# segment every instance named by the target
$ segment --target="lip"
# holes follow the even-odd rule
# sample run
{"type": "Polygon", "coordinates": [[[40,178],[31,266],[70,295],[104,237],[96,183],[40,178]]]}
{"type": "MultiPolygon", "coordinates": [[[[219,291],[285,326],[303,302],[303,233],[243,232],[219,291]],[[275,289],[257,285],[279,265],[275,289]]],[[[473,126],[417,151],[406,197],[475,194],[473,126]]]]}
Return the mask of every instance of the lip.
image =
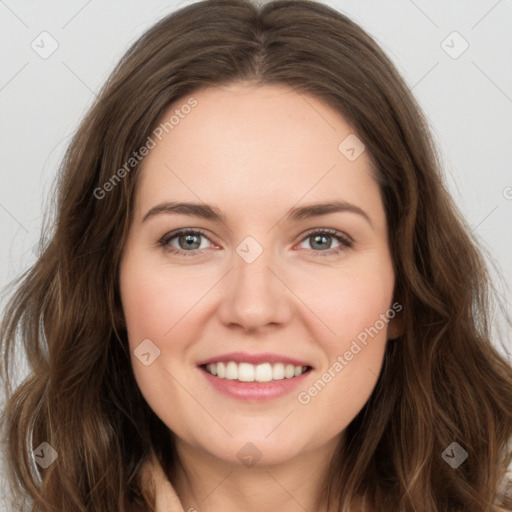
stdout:
{"type": "MultiPolygon", "coordinates": [[[[262,383],[252,382],[244,382],[216,377],[207,372],[203,367],[198,367],[199,371],[203,374],[208,383],[212,385],[216,390],[232,398],[249,402],[260,402],[267,401],[281,397],[289,393],[294,389],[303,384],[305,379],[309,377],[311,370],[309,370],[299,376],[281,380],[262,383]]],[[[211,362],[222,361],[222,359],[215,358],[211,362]]],[[[247,361],[243,359],[241,362],[247,361]]]]}
{"type": "Polygon", "coordinates": [[[313,369],[311,364],[307,362],[292,358],[288,356],[271,353],[252,354],[244,352],[232,352],[209,358],[201,361],[197,363],[198,366],[202,366],[213,363],[234,361],[234,362],[239,363],[246,362],[255,365],[262,364],[267,362],[272,364],[277,363],[292,364],[295,366],[308,366],[313,369]]]}

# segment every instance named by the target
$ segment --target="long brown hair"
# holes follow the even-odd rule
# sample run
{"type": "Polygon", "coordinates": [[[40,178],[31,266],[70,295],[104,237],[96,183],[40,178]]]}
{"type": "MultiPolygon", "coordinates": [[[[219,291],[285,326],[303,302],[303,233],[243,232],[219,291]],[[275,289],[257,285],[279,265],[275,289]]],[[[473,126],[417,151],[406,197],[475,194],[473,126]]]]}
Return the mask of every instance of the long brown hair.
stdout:
{"type": "Polygon", "coordinates": [[[325,491],[333,510],[347,510],[355,495],[366,495],[366,503],[378,511],[498,511],[496,489],[511,458],[505,443],[512,437],[512,368],[491,343],[490,309],[493,288],[476,240],[446,190],[428,124],[398,71],[371,37],[346,16],[322,4],[306,0],[277,0],[258,5],[245,0],[213,0],[194,3],[162,19],[134,44],[118,64],[69,145],[60,173],[55,222],[48,244],[32,268],[17,280],[17,287],[5,311],[2,327],[3,378],[8,401],[2,419],[12,489],[20,499],[27,496],[35,511],[126,511],[131,502],[153,508],[139,481],[142,465],[154,453],[168,472],[176,458],[171,433],[144,401],[133,376],[118,286],[118,267],[132,213],[133,199],[140,164],[131,166],[106,194],[98,192],[148,139],[169,104],[207,86],[243,81],[259,84],[282,84],[324,100],[349,122],[370,153],[386,211],[396,279],[395,297],[403,307],[404,333],[388,343],[382,371],[371,398],[347,428],[346,441],[333,456],[325,491]],[[31,369],[27,378],[13,390],[10,384],[16,352],[22,347],[31,369]],[[32,451],[47,442],[59,456],[46,470],[35,465],[32,451]],[[441,455],[454,441],[468,453],[468,459],[454,470],[441,455]]]}

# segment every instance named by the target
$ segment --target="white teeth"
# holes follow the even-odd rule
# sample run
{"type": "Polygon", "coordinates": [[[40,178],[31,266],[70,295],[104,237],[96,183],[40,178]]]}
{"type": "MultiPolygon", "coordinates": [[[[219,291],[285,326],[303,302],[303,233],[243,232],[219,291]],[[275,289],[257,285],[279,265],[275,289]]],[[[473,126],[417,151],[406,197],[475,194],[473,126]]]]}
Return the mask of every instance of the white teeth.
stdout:
{"type": "Polygon", "coordinates": [[[285,367],[285,378],[289,378],[294,377],[295,373],[295,369],[294,365],[288,364],[285,367]]]}
{"type": "Polygon", "coordinates": [[[234,362],[232,361],[227,363],[226,370],[225,378],[231,380],[237,380],[238,378],[238,365],[234,362]]]}
{"type": "Polygon", "coordinates": [[[283,363],[277,363],[273,365],[272,372],[272,376],[273,380],[280,380],[284,379],[285,376],[284,365],[283,363]]]}
{"type": "Polygon", "coordinates": [[[256,366],[255,375],[255,381],[258,382],[268,382],[272,380],[272,367],[269,363],[265,363],[256,366]]]}
{"type": "Polygon", "coordinates": [[[266,363],[255,365],[244,362],[239,364],[233,361],[228,361],[209,364],[205,367],[207,372],[220,378],[224,378],[230,380],[238,380],[244,382],[267,382],[287,379],[299,376],[306,371],[307,366],[295,366],[291,364],[275,363],[274,364],[266,363]]]}
{"type": "Polygon", "coordinates": [[[248,363],[240,363],[238,366],[238,380],[246,382],[253,382],[255,377],[255,370],[253,365],[248,363]]]}

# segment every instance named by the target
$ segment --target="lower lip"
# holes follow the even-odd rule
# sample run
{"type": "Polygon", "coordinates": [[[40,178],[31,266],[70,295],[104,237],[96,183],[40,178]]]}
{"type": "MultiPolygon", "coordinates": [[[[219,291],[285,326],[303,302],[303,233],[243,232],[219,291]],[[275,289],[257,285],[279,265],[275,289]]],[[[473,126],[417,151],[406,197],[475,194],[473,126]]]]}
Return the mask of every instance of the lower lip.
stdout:
{"type": "Polygon", "coordinates": [[[311,371],[311,369],[299,376],[280,380],[261,383],[255,382],[244,382],[215,377],[202,368],[199,368],[209,383],[217,390],[227,395],[241,400],[257,402],[271,400],[285,395],[304,382],[311,371]]]}

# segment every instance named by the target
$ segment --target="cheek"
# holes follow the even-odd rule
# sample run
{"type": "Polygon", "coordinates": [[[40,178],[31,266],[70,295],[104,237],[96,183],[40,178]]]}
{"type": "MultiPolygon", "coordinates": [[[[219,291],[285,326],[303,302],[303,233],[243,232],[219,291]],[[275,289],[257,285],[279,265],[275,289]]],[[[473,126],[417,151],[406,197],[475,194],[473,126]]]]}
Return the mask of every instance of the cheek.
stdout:
{"type": "Polygon", "coordinates": [[[188,321],[187,315],[200,300],[209,289],[209,283],[212,279],[202,275],[188,275],[187,271],[178,271],[160,266],[144,266],[140,264],[135,264],[135,258],[126,260],[121,273],[121,295],[124,313],[131,343],[137,343],[138,339],[153,338],[161,343],[170,338],[175,331],[188,321]]]}
{"type": "Polygon", "coordinates": [[[135,250],[126,254],[121,267],[120,280],[121,300],[127,328],[131,359],[135,377],[143,394],[153,407],[153,402],[161,393],[160,389],[169,389],[169,375],[164,371],[168,366],[168,362],[181,348],[178,343],[168,343],[174,333],[171,328],[179,321],[180,304],[184,301],[182,290],[178,283],[170,279],[163,270],[145,263],[143,258],[138,258],[135,250]]]}
{"type": "Polygon", "coordinates": [[[370,329],[375,333],[374,328],[386,335],[387,323],[382,321],[391,305],[393,288],[391,283],[387,283],[378,277],[367,276],[363,278],[353,279],[345,283],[339,299],[339,307],[334,316],[335,321],[335,330],[340,341],[357,338],[364,340],[364,333],[370,329]]]}
{"type": "Polygon", "coordinates": [[[329,332],[318,322],[316,341],[322,345],[326,358],[323,362],[315,380],[298,397],[298,402],[315,411],[314,416],[331,425],[333,430],[340,430],[346,427],[360,411],[368,400],[376,384],[383,360],[386,346],[389,321],[395,314],[391,307],[394,287],[394,277],[390,260],[383,258],[375,258],[355,267],[335,273],[330,273],[322,284],[317,281],[315,287],[309,286],[310,293],[308,299],[324,324],[329,327],[329,332]]]}
{"type": "Polygon", "coordinates": [[[156,406],[162,395],[161,389],[166,389],[165,399],[172,397],[177,403],[181,400],[178,386],[174,382],[171,375],[182,374],[188,364],[188,350],[201,336],[201,331],[204,326],[204,312],[205,296],[218,280],[218,276],[194,267],[179,269],[147,261],[134,249],[125,255],[120,274],[121,299],[127,328],[132,364],[135,376],[141,390],[151,404],[156,406]],[[150,364],[146,366],[137,356],[150,351],[150,364]]]}
{"type": "Polygon", "coordinates": [[[330,353],[334,350],[344,350],[345,345],[362,333],[376,325],[378,330],[386,334],[388,323],[381,320],[391,306],[394,287],[394,275],[390,259],[383,250],[383,254],[369,254],[367,258],[360,258],[352,264],[347,260],[346,266],[335,269],[330,268],[309,274],[301,273],[294,276],[293,287],[297,294],[315,315],[314,327],[318,338],[328,345],[330,353]]]}
{"type": "Polygon", "coordinates": [[[194,326],[190,321],[191,316],[186,314],[204,293],[198,286],[184,286],[184,279],[179,272],[167,272],[160,266],[143,263],[143,257],[138,259],[135,251],[126,255],[121,268],[120,277],[121,300],[127,327],[133,372],[139,388],[151,408],[170,428],[176,427],[176,417],[169,414],[169,403],[173,403],[174,408],[185,412],[190,406],[190,400],[187,394],[181,392],[173,377],[176,372],[172,361],[180,361],[190,339],[195,338],[194,326]],[[145,365],[142,354],[150,353],[145,365]]]}

